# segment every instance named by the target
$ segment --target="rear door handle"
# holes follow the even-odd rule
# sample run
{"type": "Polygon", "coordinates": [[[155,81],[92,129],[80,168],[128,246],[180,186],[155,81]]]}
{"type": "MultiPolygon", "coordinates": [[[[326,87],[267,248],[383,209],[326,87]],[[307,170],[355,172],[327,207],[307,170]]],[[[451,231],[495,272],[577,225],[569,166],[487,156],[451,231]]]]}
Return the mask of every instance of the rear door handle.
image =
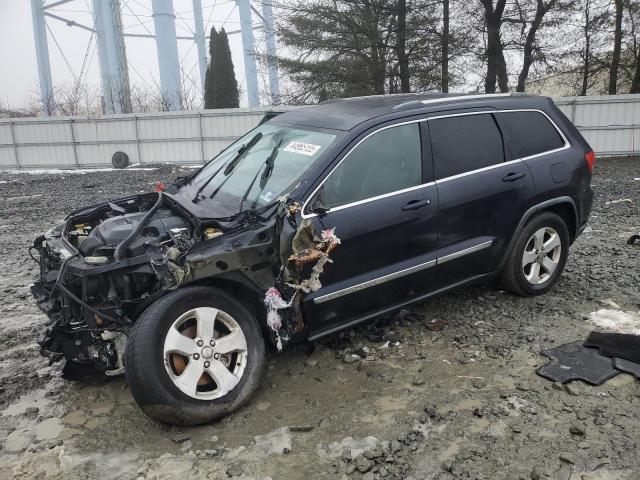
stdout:
{"type": "Polygon", "coordinates": [[[502,179],[504,183],[505,182],[512,182],[520,179],[525,177],[526,173],[525,172],[521,172],[517,173],[513,172],[515,173],[510,173],[502,179]]]}
{"type": "Polygon", "coordinates": [[[414,210],[427,206],[431,204],[431,200],[429,199],[424,199],[422,200],[412,200],[410,201],[402,207],[402,210],[405,211],[414,210]]]}

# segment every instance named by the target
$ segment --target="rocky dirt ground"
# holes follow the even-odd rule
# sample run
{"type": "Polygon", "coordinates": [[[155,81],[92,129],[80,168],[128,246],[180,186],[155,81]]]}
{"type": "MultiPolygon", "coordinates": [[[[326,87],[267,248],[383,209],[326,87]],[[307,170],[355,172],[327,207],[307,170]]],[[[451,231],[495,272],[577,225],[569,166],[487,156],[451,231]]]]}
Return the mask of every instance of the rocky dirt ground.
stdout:
{"type": "Polygon", "coordinates": [[[38,353],[35,342],[42,317],[31,300],[29,286],[38,271],[26,251],[35,234],[45,231],[73,208],[128,193],[151,189],[156,180],[170,181],[177,174],[169,169],[50,174],[1,173],[0,183],[0,478],[129,479],[181,478],[224,479],[458,479],[640,479],[640,382],[624,373],[596,388],[576,381],[563,386],[536,376],[535,368],[547,361],[539,351],[583,338],[594,328],[590,314],[601,309],[630,312],[627,318],[640,319],[640,245],[626,246],[627,237],[640,229],[640,159],[600,160],[593,181],[596,195],[591,225],[572,247],[567,268],[555,290],[541,298],[518,298],[490,285],[461,290],[404,311],[377,324],[341,333],[310,349],[301,347],[269,356],[266,382],[247,406],[223,421],[195,428],[170,428],[151,421],[136,406],[122,377],[96,387],[67,382],[38,353]]]}

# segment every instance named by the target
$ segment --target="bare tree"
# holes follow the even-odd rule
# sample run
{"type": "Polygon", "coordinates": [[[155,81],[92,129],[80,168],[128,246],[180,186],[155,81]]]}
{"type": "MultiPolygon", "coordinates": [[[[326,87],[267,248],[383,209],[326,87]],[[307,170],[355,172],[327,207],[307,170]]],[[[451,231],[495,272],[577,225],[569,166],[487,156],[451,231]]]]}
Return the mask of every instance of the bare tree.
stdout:
{"type": "Polygon", "coordinates": [[[640,93],[640,2],[629,0],[627,5],[628,15],[628,33],[626,45],[627,55],[630,61],[628,72],[628,76],[630,80],[630,86],[629,93],[634,94],[640,93]]]}
{"type": "Polygon", "coordinates": [[[504,47],[501,36],[501,29],[503,21],[503,16],[506,4],[506,0],[496,0],[495,7],[493,0],[479,0],[484,12],[484,17],[486,33],[486,50],[484,53],[486,57],[487,67],[485,78],[485,93],[494,93],[496,90],[496,81],[501,92],[508,92],[508,77],[506,63],[504,55],[504,47]]]}
{"type": "Polygon", "coordinates": [[[622,25],[624,6],[624,0],[614,0],[615,8],[614,37],[613,49],[610,67],[608,93],[611,95],[615,95],[617,91],[618,73],[620,61],[622,42],[622,25]]]}
{"type": "Polygon", "coordinates": [[[397,22],[396,45],[396,51],[399,68],[399,74],[401,87],[400,92],[410,92],[411,90],[410,83],[409,60],[406,48],[407,26],[407,4],[406,0],[397,0],[397,22]]]}
{"type": "Polygon", "coordinates": [[[441,43],[441,91],[447,93],[449,90],[449,55],[450,33],[450,17],[449,0],[442,0],[443,10],[442,16],[443,16],[442,36],[441,43]]]}
{"type": "MultiPolygon", "coordinates": [[[[545,4],[544,0],[535,0],[535,12],[531,22],[527,20],[526,15],[521,8],[518,8],[522,25],[522,36],[524,36],[524,42],[522,46],[523,64],[519,74],[516,91],[521,92],[525,92],[525,84],[528,78],[530,69],[535,60],[534,53],[537,46],[537,36],[539,31],[542,27],[546,16],[550,10],[554,9],[558,4],[558,0],[548,0],[545,4]],[[528,24],[528,32],[526,29],[528,24]]],[[[538,53],[540,58],[541,54],[538,48],[538,53]]]]}

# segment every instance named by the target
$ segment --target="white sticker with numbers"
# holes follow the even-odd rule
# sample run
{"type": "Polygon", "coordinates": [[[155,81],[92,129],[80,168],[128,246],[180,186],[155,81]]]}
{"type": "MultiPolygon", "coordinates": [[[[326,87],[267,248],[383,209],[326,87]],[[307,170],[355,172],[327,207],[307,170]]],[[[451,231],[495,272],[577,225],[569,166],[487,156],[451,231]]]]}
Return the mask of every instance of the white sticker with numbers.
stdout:
{"type": "Polygon", "coordinates": [[[319,145],[309,144],[307,143],[291,141],[284,149],[284,151],[296,153],[308,156],[312,156],[322,147],[319,145]]]}

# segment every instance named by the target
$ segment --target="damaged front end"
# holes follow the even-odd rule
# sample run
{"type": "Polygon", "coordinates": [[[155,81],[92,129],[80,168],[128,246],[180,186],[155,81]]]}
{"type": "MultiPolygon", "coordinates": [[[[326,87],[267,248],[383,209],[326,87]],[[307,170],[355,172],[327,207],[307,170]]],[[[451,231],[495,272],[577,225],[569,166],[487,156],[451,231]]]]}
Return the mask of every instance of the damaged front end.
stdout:
{"type": "Polygon", "coordinates": [[[178,214],[179,206],[161,193],[151,193],[110,202],[75,211],[62,223],[36,239],[30,252],[40,265],[40,279],[31,288],[39,308],[49,317],[38,340],[42,354],[54,361],[67,358],[66,373],[72,375],[71,368],[81,371],[88,367],[113,375],[123,372],[122,357],[127,336],[134,321],[144,308],[168,291],[177,288],[190,271],[183,257],[194,244],[194,224],[187,216],[178,214]]]}
{"type": "Polygon", "coordinates": [[[284,198],[258,211],[246,211],[230,219],[202,219],[195,216],[170,194],[159,192],[129,197],[75,211],[62,223],[36,239],[30,251],[40,267],[40,279],[31,287],[38,306],[48,317],[38,340],[41,353],[53,362],[66,358],[63,374],[66,378],[78,379],[96,371],[115,376],[123,372],[123,358],[127,337],[138,316],[152,303],[168,292],[188,284],[217,281],[242,287],[257,299],[263,298],[266,308],[265,318],[274,344],[280,349],[288,342],[304,337],[305,327],[301,302],[302,294],[320,288],[319,277],[330,253],[340,242],[330,229],[316,236],[309,221],[298,222],[298,203],[288,204],[284,198]]]}

